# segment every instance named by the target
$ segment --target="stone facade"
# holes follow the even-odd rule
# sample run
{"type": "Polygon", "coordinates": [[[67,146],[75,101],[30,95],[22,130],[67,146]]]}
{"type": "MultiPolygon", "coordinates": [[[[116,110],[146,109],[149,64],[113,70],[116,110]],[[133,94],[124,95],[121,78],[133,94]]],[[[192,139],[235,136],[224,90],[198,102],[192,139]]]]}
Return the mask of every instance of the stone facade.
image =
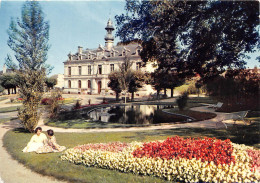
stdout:
{"type": "MultiPolygon", "coordinates": [[[[109,18],[106,29],[107,33],[105,37],[105,46],[100,45],[97,49],[84,49],[79,46],[77,53],[68,55],[68,59],[64,63],[64,92],[67,93],[94,94],[110,94],[114,93],[108,86],[109,80],[108,75],[115,70],[119,70],[119,66],[124,62],[125,57],[128,57],[132,63],[132,70],[138,70],[140,69],[146,72],[147,68],[141,68],[141,63],[140,52],[142,48],[140,44],[136,43],[131,43],[127,45],[120,45],[114,46],[113,44],[114,38],[112,34],[113,28],[112,22],[109,18]]],[[[141,91],[147,91],[147,86],[146,85],[141,91]]]]}

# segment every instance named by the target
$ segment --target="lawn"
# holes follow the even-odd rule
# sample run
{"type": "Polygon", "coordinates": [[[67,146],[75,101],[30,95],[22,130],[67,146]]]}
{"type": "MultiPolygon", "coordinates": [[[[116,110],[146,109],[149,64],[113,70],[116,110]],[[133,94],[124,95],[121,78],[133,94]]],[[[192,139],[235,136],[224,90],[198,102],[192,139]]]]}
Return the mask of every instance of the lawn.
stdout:
{"type": "Polygon", "coordinates": [[[16,117],[10,117],[6,118],[1,118],[0,120],[0,124],[3,123],[10,122],[8,121],[14,120],[19,118],[16,117]]]}
{"type": "Polygon", "coordinates": [[[14,106],[10,107],[0,108],[0,113],[4,113],[17,111],[19,107],[20,106],[14,106]]]}
{"type": "Polygon", "coordinates": [[[2,101],[8,98],[6,97],[0,97],[0,101],[2,101]]]}
{"type": "MultiPolygon", "coordinates": [[[[7,132],[4,137],[4,145],[9,153],[17,160],[33,170],[42,174],[54,176],[59,179],[64,179],[73,182],[165,182],[164,180],[154,177],[144,176],[140,176],[129,173],[123,173],[116,171],[103,169],[92,167],[87,167],[80,165],[76,165],[65,161],[61,161],[60,158],[61,153],[44,154],[26,153],[21,153],[23,148],[30,139],[33,134],[27,133],[20,129],[15,129],[17,130],[7,132]]],[[[177,135],[183,137],[215,137],[219,139],[225,139],[230,138],[232,142],[253,146],[259,148],[259,136],[260,138],[259,126],[260,122],[258,118],[258,121],[249,126],[237,126],[233,128],[214,130],[216,129],[203,129],[197,128],[191,129],[187,128],[183,129],[155,130],[132,132],[123,132],[91,133],[56,133],[55,135],[59,144],[65,145],[68,149],[81,144],[92,143],[102,143],[119,141],[124,142],[140,141],[144,142],[156,140],[163,140],[168,137],[172,137],[177,135]]]]}

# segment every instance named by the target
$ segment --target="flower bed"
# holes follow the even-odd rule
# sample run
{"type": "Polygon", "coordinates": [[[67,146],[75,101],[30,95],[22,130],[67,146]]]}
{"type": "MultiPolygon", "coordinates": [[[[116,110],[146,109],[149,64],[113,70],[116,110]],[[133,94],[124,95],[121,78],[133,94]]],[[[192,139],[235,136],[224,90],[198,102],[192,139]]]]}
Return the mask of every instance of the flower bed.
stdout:
{"type": "Polygon", "coordinates": [[[260,177],[259,172],[259,165],[258,163],[260,151],[247,146],[234,144],[228,140],[224,141],[209,138],[199,139],[185,139],[178,137],[172,137],[174,138],[169,138],[164,141],[159,141],[147,143],[133,142],[128,144],[119,142],[103,144],[88,144],[72,148],[67,150],[62,154],[61,159],[69,161],[78,164],[83,164],[87,166],[93,166],[126,172],[131,172],[136,174],[157,176],[169,180],[191,182],[196,182],[200,181],[205,182],[225,182],[254,182],[259,181],[260,177]]]}

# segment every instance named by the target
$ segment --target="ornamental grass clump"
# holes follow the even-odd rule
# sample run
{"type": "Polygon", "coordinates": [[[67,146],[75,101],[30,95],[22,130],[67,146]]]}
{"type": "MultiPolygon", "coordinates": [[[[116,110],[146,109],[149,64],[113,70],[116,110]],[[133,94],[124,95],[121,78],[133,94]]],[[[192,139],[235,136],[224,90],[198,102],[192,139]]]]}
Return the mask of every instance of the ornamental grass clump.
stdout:
{"type": "Polygon", "coordinates": [[[232,143],[228,140],[223,141],[209,138],[199,139],[185,139],[178,137],[172,137],[174,138],[169,138],[164,141],[158,141],[146,143],[139,142],[125,143],[118,142],[101,144],[88,144],[72,148],[67,150],[62,154],[61,159],[77,164],[82,164],[86,166],[93,166],[106,169],[117,170],[123,172],[128,172],[140,175],[145,175],[154,176],[173,181],[192,182],[256,182],[260,180],[260,175],[258,170],[253,168],[255,160],[247,154],[255,150],[251,147],[232,143]],[[200,156],[196,155],[195,150],[200,156]]]}

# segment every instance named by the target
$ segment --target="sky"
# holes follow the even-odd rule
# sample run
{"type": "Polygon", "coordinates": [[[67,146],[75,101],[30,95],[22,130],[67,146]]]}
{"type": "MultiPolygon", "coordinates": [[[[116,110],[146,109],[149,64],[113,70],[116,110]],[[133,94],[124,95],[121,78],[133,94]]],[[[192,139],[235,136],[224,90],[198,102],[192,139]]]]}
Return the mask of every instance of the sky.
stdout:
{"type": "MultiPolygon", "coordinates": [[[[59,74],[64,74],[64,67],[63,62],[67,60],[67,56],[70,52],[76,54],[78,46],[82,46],[83,49],[90,48],[97,48],[99,44],[104,46],[105,42],[104,38],[106,33],[105,27],[109,18],[111,18],[115,26],[115,21],[114,17],[125,12],[124,8],[125,4],[125,0],[116,0],[112,1],[104,0],[99,0],[71,1],[65,0],[55,1],[50,0],[46,1],[39,1],[45,14],[45,20],[50,22],[49,43],[51,47],[48,52],[48,58],[47,63],[54,67],[50,75],[59,74]]],[[[15,1],[0,0],[0,70],[2,70],[7,54],[14,55],[13,51],[7,45],[8,36],[7,31],[10,23],[11,17],[16,18],[21,16],[21,8],[25,0],[15,1]]],[[[253,68],[255,66],[259,67],[259,63],[255,59],[256,56],[260,55],[259,52],[251,55],[252,59],[247,61],[247,67],[253,68]]],[[[120,40],[116,37],[114,45],[120,40]]],[[[112,33],[115,35],[116,30],[112,33]]],[[[12,60],[15,60],[14,56],[12,60]]]]}
{"type": "MultiPolygon", "coordinates": [[[[105,28],[110,17],[115,28],[115,21],[114,17],[125,12],[124,8],[125,4],[125,0],[104,1],[106,0],[92,1],[52,1],[40,1],[41,6],[45,16],[45,20],[49,21],[50,26],[49,33],[49,43],[51,46],[48,52],[48,59],[46,63],[55,66],[50,75],[59,74],[64,74],[64,66],[63,62],[67,60],[69,52],[76,53],[79,45],[83,47],[83,49],[90,48],[98,48],[100,43],[103,47],[105,44],[104,38],[106,34],[105,28]]],[[[21,17],[21,8],[25,1],[0,1],[0,70],[2,70],[7,54],[14,55],[13,51],[7,45],[8,36],[7,31],[12,17],[14,18],[21,17]]],[[[115,38],[114,44],[121,40],[115,38]]],[[[116,31],[113,31],[114,36],[116,31]]],[[[15,60],[14,56],[12,60],[15,60]]]]}

